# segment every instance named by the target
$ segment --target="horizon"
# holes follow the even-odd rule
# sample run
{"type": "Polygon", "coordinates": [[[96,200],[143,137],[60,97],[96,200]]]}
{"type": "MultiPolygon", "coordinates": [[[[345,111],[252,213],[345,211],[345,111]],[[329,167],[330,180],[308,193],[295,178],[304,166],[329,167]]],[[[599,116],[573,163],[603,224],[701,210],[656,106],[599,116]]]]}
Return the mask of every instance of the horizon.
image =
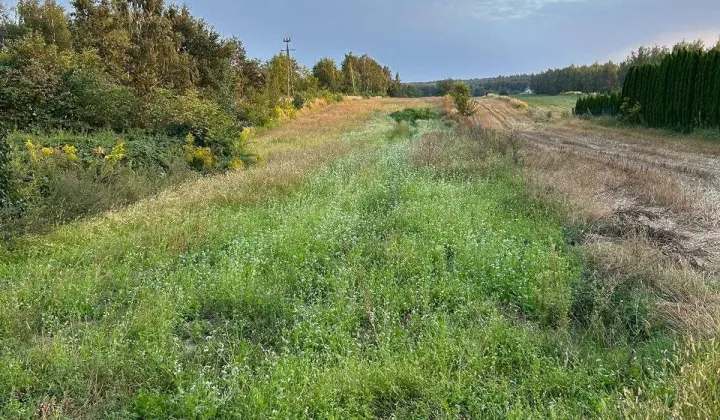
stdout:
{"type": "MultiPolygon", "coordinates": [[[[429,82],[447,79],[463,80],[538,73],[548,69],[613,61],[619,63],[640,46],[667,45],[700,39],[709,44],[717,43],[720,33],[720,4],[707,0],[692,0],[678,7],[673,0],[632,0],[622,3],[618,0],[599,1],[591,0],[452,0],[443,2],[430,0],[400,0],[390,5],[378,0],[356,3],[335,4],[326,0],[297,4],[284,0],[267,1],[262,4],[240,4],[226,0],[207,1],[189,0],[184,2],[194,15],[203,19],[224,37],[238,37],[243,43],[249,57],[267,60],[284,48],[282,38],[293,38],[294,58],[309,69],[321,58],[328,57],[340,62],[346,53],[366,54],[387,65],[407,83],[429,82]],[[611,22],[614,18],[616,23],[609,29],[585,30],[598,22],[611,22]],[[244,19],[247,14],[254,16],[275,16],[275,19],[244,19]],[[625,10],[623,14],[616,13],[619,6],[625,10]]],[[[69,11],[69,0],[60,0],[61,4],[69,11]]]]}

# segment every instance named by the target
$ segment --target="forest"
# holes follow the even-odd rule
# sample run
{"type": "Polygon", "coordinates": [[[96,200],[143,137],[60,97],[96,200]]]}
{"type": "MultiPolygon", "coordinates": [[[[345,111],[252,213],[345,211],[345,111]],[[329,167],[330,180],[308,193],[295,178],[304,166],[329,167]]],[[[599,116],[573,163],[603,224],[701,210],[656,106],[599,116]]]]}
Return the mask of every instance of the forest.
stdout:
{"type": "MultiPolygon", "coordinates": [[[[669,47],[656,45],[651,47],[640,46],[637,51],[632,51],[622,63],[607,62],[581,66],[573,65],[563,68],[549,69],[536,74],[525,74],[476,79],[464,80],[471,88],[474,96],[478,97],[490,93],[505,95],[519,94],[529,88],[536,94],[545,95],[557,95],[568,92],[600,93],[614,91],[620,89],[628,72],[631,67],[646,64],[657,63],[671,52],[669,47]]],[[[422,97],[442,96],[448,92],[454,81],[450,79],[439,81],[407,84],[410,93],[422,97]]],[[[689,46],[697,46],[697,42],[682,44],[689,46]]]]}
{"type": "Polygon", "coordinates": [[[296,60],[281,53],[266,61],[249,57],[240,39],[222,35],[183,5],[166,4],[163,0],[71,0],[68,10],[55,0],[21,0],[13,9],[0,1],[0,226],[32,231],[66,220],[132,202],[178,180],[197,174],[237,170],[262,163],[262,157],[249,152],[248,145],[256,131],[295,117],[300,109],[340,101],[344,95],[371,96],[401,96],[400,76],[367,55],[346,54],[341,64],[330,58],[321,58],[313,68],[302,67],[296,60]],[[84,190],[82,199],[72,192],[84,190]]]}

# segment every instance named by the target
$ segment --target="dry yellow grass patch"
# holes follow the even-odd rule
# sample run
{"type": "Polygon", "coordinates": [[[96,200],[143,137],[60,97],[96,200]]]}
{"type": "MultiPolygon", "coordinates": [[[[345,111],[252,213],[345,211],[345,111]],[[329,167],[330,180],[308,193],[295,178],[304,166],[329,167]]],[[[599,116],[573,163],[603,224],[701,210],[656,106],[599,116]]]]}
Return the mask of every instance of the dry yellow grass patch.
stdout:
{"type": "Polygon", "coordinates": [[[507,103],[512,107],[522,112],[526,112],[529,110],[529,106],[526,102],[519,100],[518,99],[506,96],[497,96],[497,99],[507,103]]]}
{"type": "Polygon", "coordinates": [[[593,222],[609,215],[620,206],[631,201],[650,207],[663,207],[679,214],[691,214],[697,207],[698,199],[676,179],[658,171],[629,160],[613,159],[603,160],[568,151],[550,150],[531,144],[525,152],[527,178],[535,190],[543,195],[549,189],[569,196],[575,202],[580,213],[575,221],[585,220],[593,222]]]}
{"type": "Polygon", "coordinates": [[[606,285],[611,289],[626,281],[636,282],[641,281],[646,289],[655,297],[655,315],[659,323],[681,333],[692,332],[709,338],[717,333],[719,325],[717,315],[720,311],[720,297],[709,285],[713,283],[708,276],[692,268],[688,264],[671,259],[646,237],[639,233],[617,242],[592,243],[582,246],[583,252],[587,259],[606,276],[606,285]]]}

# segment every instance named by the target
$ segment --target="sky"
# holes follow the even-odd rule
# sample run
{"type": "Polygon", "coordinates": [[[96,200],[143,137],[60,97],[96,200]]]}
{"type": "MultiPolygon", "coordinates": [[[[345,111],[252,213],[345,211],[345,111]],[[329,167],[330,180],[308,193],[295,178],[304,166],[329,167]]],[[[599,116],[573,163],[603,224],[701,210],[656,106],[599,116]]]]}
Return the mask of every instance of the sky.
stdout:
{"type": "Polygon", "coordinates": [[[264,0],[260,1],[206,0],[185,0],[193,14],[203,18],[225,36],[237,36],[242,40],[250,56],[266,60],[281,50],[283,37],[291,37],[295,56],[300,63],[309,67],[320,58],[328,56],[340,61],[345,53],[368,54],[399,73],[404,81],[427,81],[448,78],[462,79],[537,72],[550,68],[612,60],[619,62],[640,45],[671,44],[683,40],[703,39],[714,45],[720,34],[720,0],[264,0]]]}

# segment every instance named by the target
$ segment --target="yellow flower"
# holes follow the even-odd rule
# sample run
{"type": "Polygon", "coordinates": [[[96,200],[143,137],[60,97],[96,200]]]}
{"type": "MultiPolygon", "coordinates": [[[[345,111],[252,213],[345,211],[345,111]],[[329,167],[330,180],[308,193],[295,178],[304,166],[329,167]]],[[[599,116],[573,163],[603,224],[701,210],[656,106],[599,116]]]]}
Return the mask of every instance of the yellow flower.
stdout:
{"type": "Polygon", "coordinates": [[[27,139],[25,143],[25,146],[29,153],[30,157],[32,163],[37,164],[39,160],[38,151],[40,149],[40,145],[38,143],[37,145],[33,143],[31,139],[27,139]]]}
{"type": "Polygon", "coordinates": [[[121,161],[125,156],[125,145],[123,140],[121,140],[112,148],[111,153],[104,157],[105,161],[111,165],[114,165],[121,161]]]}
{"type": "Polygon", "coordinates": [[[243,130],[240,134],[240,140],[243,144],[244,143],[248,141],[253,137],[255,133],[253,129],[251,127],[247,127],[243,129],[243,130]]]}
{"type": "Polygon", "coordinates": [[[65,154],[70,161],[76,161],[78,160],[77,151],[76,147],[71,145],[64,145],[62,149],[65,154]]]}
{"type": "Polygon", "coordinates": [[[230,166],[231,170],[236,171],[243,169],[245,166],[244,162],[239,158],[235,157],[233,157],[230,166]]]}
{"type": "Polygon", "coordinates": [[[45,156],[49,156],[55,153],[55,149],[47,147],[43,147],[41,150],[41,153],[45,156]]]}

